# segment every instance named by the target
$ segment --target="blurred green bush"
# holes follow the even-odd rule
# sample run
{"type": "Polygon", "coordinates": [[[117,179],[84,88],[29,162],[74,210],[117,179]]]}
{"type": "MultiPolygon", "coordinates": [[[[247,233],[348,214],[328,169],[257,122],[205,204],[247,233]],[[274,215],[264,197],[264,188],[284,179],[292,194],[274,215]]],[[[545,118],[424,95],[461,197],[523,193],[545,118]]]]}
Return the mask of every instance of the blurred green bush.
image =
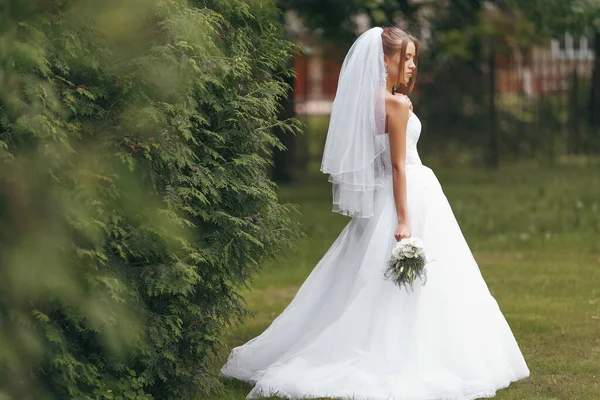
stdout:
{"type": "Polygon", "coordinates": [[[292,206],[279,204],[274,186],[267,177],[270,150],[281,145],[271,132],[273,126],[295,131],[296,123],[276,121],[278,102],[288,88],[273,71],[284,71],[291,49],[274,18],[277,12],[272,0],[212,0],[189,2],[182,0],[31,1],[1,0],[0,9],[0,398],[27,399],[191,399],[220,385],[208,372],[213,352],[219,345],[223,330],[246,312],[233,288],[243,283],[262,260],[291,245],[298,231],[289,216],[292,206]]]}

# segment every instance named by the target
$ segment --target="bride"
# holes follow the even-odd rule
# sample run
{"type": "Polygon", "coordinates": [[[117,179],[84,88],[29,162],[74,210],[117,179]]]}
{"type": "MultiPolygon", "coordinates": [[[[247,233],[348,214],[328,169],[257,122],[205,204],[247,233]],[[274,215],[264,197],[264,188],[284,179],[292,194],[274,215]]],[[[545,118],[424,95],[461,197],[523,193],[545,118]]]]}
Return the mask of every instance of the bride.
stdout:
{"type": "Polygon", "coordinates": [[[291,399],[327,397],[362,400],[421,400],[446,399],[461,400],[493,397],[498,390],[529,375],[529,370],[507,322],[489,291],[438,181],[432,170],[422,164],[416,147],[422,127],[408,97],[416,80],[418,41],[400,29],[375,27],[362,34],[351,47],[343,63],[320,170],[328,174],[333,186],[333,210],[352,218],[307,278],[290,304],[261,335],[234,349],[221,370],[222,374],[255,384],[246,398],[275,395],[291,399]],[[416,284],[413,292],[401,290],[383,276],[386,263],[396,242],[412,235],[421,238],[428,259],[426,285],[416,284]]]}

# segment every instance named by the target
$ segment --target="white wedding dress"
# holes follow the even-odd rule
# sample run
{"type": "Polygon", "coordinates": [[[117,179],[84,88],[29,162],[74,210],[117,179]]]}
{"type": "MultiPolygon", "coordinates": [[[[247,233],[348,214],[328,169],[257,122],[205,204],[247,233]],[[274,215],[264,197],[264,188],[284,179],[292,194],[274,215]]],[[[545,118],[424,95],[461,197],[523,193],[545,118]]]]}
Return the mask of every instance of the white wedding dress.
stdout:
{"type": "Polygon", "coordinates": [[[422,239],[428,260],[426,285],[416,284],[414,292],[399,289],[383,277],[387,261],[396,242],[394,237],[397,221],[390,164],[389,142],[382,159],[386,166],[387,184],[377,190],[374,215],[368,219],[352,218],[303,284],[290,304],[261,335],[234,349],[220,371],[226,376],[255,383],[247,398],[275,395],[292,399],[329,397],[362,400],[462,400],[492,397],[497,390],[529,375],[529,370],[507,322],[489,291],[433,170],[422,164],[416,148],[422,124],[412,111],[408,121],[406,162],[408,211],[412,235],[422,239]]]}

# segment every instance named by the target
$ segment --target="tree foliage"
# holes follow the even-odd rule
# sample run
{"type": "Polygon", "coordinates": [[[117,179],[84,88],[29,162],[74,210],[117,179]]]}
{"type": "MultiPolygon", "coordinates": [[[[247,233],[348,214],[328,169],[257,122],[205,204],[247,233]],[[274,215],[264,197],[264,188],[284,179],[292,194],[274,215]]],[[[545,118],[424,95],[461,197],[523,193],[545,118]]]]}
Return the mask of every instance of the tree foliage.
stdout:
{"type": "Polygon", "coordinates": [[[356,38],[356,20],[353,18],[360,14],[367,15],[373,25],[386,26],[393,26],[399,21],[405,22],[410,31],[415,31],[418,27],[417,13],[423,4],[408,0],[304,0],[300,1],[292,0],[279,0],[280,7],[285,10],[295,10],[303,19],[303,23],[310,29],[317,31],[328,41],[347,46],[356,38]]]}
{"type": "Polygon", "coordinates": [[[575,34],[583,34],[592,25],[600,26],[600,4],[595,0],[549,0],[545,1],[539,0],[503,0],[505,1],[496,1],[506,7],[514,7],[520,9],[536,27],[539,35],[546,37],[556,37],[568,32],[575,34]]]}
{"type": "Polygon", "coordinates": [[[234,288],[246,281],[264,258],[275,255],[299,234],[288,216],[294,206],[279,204],[274,185],[267,179],[268,155],[281,144],[270,131],[276,127],[296,131],[296,123],[277,120],[278,100],[285,95],[286,85],[272,71],[283,70],[291,45],[282,39],[281,28],[272,22],[276,9],[269,0],[177,0],[35,1],[1,0],[0,5],[0,325],[0,398],[29,399],[175,399],[192,398],[219,385],[208,372],[212,355],[227,325],[246,313],[234,288]]]}

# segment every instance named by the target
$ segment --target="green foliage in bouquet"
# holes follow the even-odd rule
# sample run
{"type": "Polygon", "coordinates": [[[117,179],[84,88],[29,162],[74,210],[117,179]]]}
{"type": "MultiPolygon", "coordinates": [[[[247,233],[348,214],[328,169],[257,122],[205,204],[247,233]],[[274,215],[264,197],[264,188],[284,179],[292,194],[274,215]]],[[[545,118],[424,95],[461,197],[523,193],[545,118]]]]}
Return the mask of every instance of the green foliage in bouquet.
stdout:
{"type": "Polygon", "coordinates": [[[186,1],[182,0],[28,1],[0,0],[0,399],[194,399],[220,385],[209,373],[209,365],[226,327],[247,312],[234,289],[245,282],[265,258],[274,256],[300,235],[288,215],[295,207],[279,204],[274,185],[267,177],[271,150],[282,146],[271,131],[275,126],[295,133],[295,121],[277,121],[278,102],[288,88],[274,71],[283,71],[292,48],[273,21],[276,10],[271,0],[186,1]]]}
{"type": "Polygon", "coordinates": [[[427,261],[421,240],[417,238],[405,238],[398,242],[393,250],[390,258],[387,263],[387,267],[384,273],[385,278],[392,281],[395,285],[402,289],[403,288],[410,291],[414,291],[414,283],[417,279],[421,279],[423,286],[427,279],[426,268],[425,268],[427,261]]]}
{"type": "Polygon", "coordinates": [[[390,262],[386,271],[386,278],[390,279],[394,284],[400,288],[404,288],[412,291],[414,288],[414,284],[417,279],[421,279],[424,285],[427,279],[427,274],[425,268],[425,260],[421,257],[416,257],[414,258],[407,258],[401,261],[390,262]]]}
{"type": "Polygon", "coordinates": [[[426,282],[426,275],[425,260],[423,256],[412,258],[407,258],[400,261],[390,261],[386,270],[385,277],[391,281],[400,288],[404,288],[411,291],[414,290],[414,283],[417,279],[421,279],[423,286],[426,282]]]}

